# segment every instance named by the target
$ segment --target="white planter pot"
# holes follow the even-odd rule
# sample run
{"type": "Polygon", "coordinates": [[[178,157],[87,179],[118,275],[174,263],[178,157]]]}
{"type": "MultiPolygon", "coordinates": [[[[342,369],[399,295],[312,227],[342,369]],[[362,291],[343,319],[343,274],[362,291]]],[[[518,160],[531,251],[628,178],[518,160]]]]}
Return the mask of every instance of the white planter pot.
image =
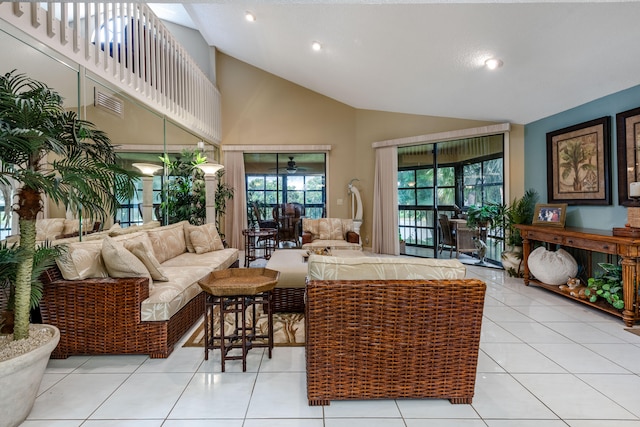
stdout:
{"type": "Polygon", "coordinates": [[[51,353],[59,343],[60,333],[56,326],[48,325],[41,326],[51,329],[53,333],[52,339],[40,347],[30,352],[8,360],[0,362],[0,427],[14,427],[20,425],[27,417],[33,406],[51,353]]]}
{"type": "Polygon", "coordinates": [[[515,246],[507,250],[502,252],[501,259],[502,264],[503,268],[507,271],[510,276],[514,277],[521,277],[524,273],[524,264],[522,258],[522,246],[515,246]]]}

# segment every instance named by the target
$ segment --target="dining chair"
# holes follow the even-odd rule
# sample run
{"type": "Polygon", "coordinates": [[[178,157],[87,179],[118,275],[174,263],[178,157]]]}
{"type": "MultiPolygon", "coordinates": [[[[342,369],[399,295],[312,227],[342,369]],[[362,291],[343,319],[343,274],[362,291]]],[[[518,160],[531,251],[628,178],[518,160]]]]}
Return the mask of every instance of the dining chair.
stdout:
{"type": "Polygon", "coordinates": [[[438,220],[439,224],[440,236],[439,249],[439,253],[442,253],[446,246],[450,252],[449,257],[451,258],[453,250],[456,249],[456,243],[455,232],[452,228],[447,215],[443,214],[440,214],[438,220]]]}

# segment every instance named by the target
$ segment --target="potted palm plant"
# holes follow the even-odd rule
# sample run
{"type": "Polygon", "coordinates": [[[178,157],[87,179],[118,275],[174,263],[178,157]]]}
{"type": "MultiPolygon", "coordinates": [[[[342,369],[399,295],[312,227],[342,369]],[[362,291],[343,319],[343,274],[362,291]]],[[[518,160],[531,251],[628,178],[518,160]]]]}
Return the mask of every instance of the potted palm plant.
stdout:
{"type": "MultiPolygon", "coordinates": [[[[30,336],[30,308],[32,288],[33,261],[36,251],[36,217],[43,209],[43,195],[55,203],[79,208],[89,217],[105,219],[115,211],[119,199],[129,198],[133,194],[135,174],[117,166],[117,154],[108,137],[91,123],[78,118],[76,112],[65,110],[61,95],[43,83],[18,73],[15,70],[0,76],[0,183],[10,185],[12,181],[19,183],[13,210],[19,217],[20,250],[22,255],[16,266],[14,309],[14,341],[27,340],[30,336]]],[[[31,410],[48,359],[59,338],[59,331],[50,325],[50,333],[55,343],[51,346],[40,347],[0,363],[0,412],[3,416],[4,425],[13,426],[20,424],[31,410]],[[25,370],[31,375],[28,380],[20,376],[25,370]],[[31,354],[39,356],[34,361],[31,354]],[[9,418],[4,418],[4,414],[11,414],[9,418]],[[28,359],[22,364],[22,358],[28,359]]]]}
{"type": "Polygon", "coordinates": [[[538,194],[534,189],[530,189],[525,192],[522,198],[515,198],[511,204],[504,209],[504,220],[507,249],[502,252],[501,259],[503,266],[509,275],[513,277],[521,277],[523,273],[522,256],[522,239],[519,230],[514,226],[518,224],[531,224],[532,222],[536,204],[538,200],[538,194]]]}

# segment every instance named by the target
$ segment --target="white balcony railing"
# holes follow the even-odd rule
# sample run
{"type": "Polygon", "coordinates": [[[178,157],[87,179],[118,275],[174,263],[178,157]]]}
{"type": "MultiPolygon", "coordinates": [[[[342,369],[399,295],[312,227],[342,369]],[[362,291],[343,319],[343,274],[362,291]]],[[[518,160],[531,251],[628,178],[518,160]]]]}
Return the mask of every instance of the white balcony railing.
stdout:
{"type": "Polygon", "coordinates": [[[145,3],[106,2],[0,2],[0,18],[19,28],[42,43],[68,57],[130,95],[191,130],[216,143],[221,142],[221,101],[219,91],[145,3]]]}

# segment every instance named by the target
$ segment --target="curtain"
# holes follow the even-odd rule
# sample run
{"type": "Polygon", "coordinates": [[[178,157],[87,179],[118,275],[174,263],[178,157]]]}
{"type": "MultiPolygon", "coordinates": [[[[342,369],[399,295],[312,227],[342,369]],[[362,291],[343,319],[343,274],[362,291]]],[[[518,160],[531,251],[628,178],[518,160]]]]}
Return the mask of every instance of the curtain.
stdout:
{"type": "Polygon", "coordinates": [[[399,255],[400,250],[399,241],[398,210],[397,179],[397,146],[376,148],[373,205],[372,238],[372,252],[380,254],[399,255]]]}
{"type": "Polygon", "coordinates": [[[230,247],[244,250],[244,238],[241,231],[246,227],[248,222],[247,215],[247,210],[245,180],[244,156],[242,151],[227,151],[225,154],[225,178],[229,184],[234,188],[234,196],[227,208],[225,216],[225,228],[226,240],[230,247]]]}

